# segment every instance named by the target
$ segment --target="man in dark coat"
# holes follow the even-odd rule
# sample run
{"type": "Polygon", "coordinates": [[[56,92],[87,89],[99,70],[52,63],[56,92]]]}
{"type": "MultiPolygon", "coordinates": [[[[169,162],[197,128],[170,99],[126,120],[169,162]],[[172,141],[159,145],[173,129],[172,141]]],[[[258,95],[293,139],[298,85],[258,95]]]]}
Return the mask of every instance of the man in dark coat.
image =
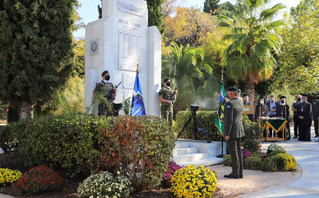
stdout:
{"type": "Polygon", "coordinates": [[[308,95],[306,94],[302,94],[302,98],[298,111],[298,116],[300,120],[299,127],[299,136],[298,140],[301,141],[311,141],[310,134],[310,129],[312,122],[311,113],[312,115],[312,105],[307,101],[308,95]]]}
{"type": "MultiPolygon", "coordinates": [[[[276,112],[276,116],[279,117],[284,118],[287,122],[285,129],[286,139],[289,140],[291,139],[290,130],[290,124],[289,126],[290,120],[290,113],[289,106],[286,102],[286,98],[285,96],[281,96],[279,105],[277,105],[276,112]]],[[[278,137],[282,137],[282,133],[280,133],[279,132],[278,137]]]]}
{"type": "Polygon", "coordinates": [[[315,136],[316,137],[318,137],[319,135],[318,131],[319,129],[318,130],[319,126],[319,93],[315,95],[317,96],[316,97],[312,103],[312,109],[314,122],[315,136]]]}
{"type": "Polygon", "coordinates": [[[228,175],[223,176],[229,178],[243,178],[243,159],[241,150],[240,146],[242,137],[245,135],[242,120],[243,102],[237,98],[237,89],[233,87],[229,87],[227,94],[230,100],[226,103],[225,107],[224,116],[224,135],[227,145],[229,151],[231,155],[232,165],[232,172],[228,175]]]}
{"type": "Polygon", "coordinates": [[[299,131],[299,122],[298,111],[301,100],[302,95],[298,95],[296,99],[296,103],[295,101],[292,105],[293,116],[294,122],[294,137],[293,137],[294,139],[298,138],[299,134],[298,129],[299,131]]]}
{"type": "Polygon", "coordinates": [[[258,103],[255,108],[255,114],[254,119],[256,123],[259,117],[264,117],[268,116],[268,108],[264,101],[264,97],[261,96],[259,99],[258,103]]]}

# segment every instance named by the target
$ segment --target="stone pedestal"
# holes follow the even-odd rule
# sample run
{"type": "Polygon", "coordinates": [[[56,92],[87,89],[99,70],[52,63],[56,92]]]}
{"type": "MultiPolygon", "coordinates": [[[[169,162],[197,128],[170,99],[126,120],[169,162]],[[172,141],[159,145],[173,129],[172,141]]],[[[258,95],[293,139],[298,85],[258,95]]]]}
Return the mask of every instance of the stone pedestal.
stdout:
{"type": "Polygon", "coordinates": [[[139,76],[142,89],[145,107],[147,115],[159,115],[159,103],[157,93],[161,86],[161,35],[156,27],[148,27],[148,14],[146,1],[142,0],[103,0],[102,9],[102,19],[89,23],[86,28],[85,71],[85,106],[88,107],[92,105],[93,91],[96,83],[101,81],[101,73],[105,70],[110,71],[111,81],[114,85],[122,82],[117,91],[117,95],[115,101],[117,103],[124,103],[125,99],[132,96],[137,64],[139,58],[139,76]]]}

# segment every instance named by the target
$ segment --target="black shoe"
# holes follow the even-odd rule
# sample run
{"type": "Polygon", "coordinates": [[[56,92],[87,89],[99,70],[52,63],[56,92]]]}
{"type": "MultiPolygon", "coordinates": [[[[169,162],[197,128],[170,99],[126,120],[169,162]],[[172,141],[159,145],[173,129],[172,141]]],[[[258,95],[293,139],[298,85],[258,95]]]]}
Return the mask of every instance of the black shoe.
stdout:
{"type": "Polygon", "coordinates": [[[319,135],[315,135],[315,137],[319,137],[319,135]]]}
{"type": "Polygon", "coordinates": [[[290,134],[287,138],[287,140],[290,140],[291,138],[290,134]]]}
{"type": "Polygon", "coordinates": [[[235,175],[230,174],[228,175],[224,175],[225,178],[232,178],[239,179],[240,177],[239,176],[235,176],[235,175]]]}
{"type": "Polygon", "coordinates": [[[240,175],[240,178],[243,178],[243,175],[240,175]]]}
{"type": "Polygon", "coordinates": [[[298,137],[299,136],[294,136],[293,139],[297,139],[298,137]]]}

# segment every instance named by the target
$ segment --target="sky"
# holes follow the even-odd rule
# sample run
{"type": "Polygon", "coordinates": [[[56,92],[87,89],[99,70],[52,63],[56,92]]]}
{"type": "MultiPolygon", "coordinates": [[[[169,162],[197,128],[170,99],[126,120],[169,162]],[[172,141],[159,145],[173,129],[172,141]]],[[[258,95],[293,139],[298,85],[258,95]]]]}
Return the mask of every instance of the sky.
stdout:
{"type": "MultiPolygon", "coordinates": [[[[102,1],[98,0],[79,0],[79,2],[82,6],[78,9],[78,12],[84,23],[86,24],[90,22],[94,21],[98,19],[98,12],[97,7],[100,3],[102,1]]],[[[184,7],[188,7],[203,8],[203,5],[205,0],[178,0],[178,5],[180,5],[184,7]]],[[[266,6],[266,7],[270,7],[278,3],[282,3],[287,6],[288,9],[292,8],[290,7],[295,7],[301,1],[299,0],[269,0],[269,2],[266,6]]],[[[80,37],[84,38],[85,36],[85,29],[83,28],[74,33],[74,36],[78,38],[80,37]]],[[[237,1],[233,0],[230,0],[231,3],[235,3],[237,1]]],[[[221,3],[228,1],[226,0],[221,0],[221,3]]]]}

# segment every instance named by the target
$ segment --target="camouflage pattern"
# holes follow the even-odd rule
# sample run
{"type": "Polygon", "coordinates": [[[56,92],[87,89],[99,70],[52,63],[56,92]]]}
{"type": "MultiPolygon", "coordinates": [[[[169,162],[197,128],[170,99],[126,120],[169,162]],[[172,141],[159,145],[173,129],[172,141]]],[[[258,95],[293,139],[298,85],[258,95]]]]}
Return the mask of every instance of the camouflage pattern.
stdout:
{"type": "MultiPolygon", "coordinates": [[[[172,124],[173,116],[173,105],[172,105],[168,103],[161,102],[161,118],[168,121],[171,127],[172,124]]],[[[162,96],[163,99],[168,100],[175,100],[175,96],[174,92],[171,88],[166,86],[167,87],[162,87],[160,91],[159,92],[159,96],[162,96]]]]}
{"type": "MultiPolygon", "coordinates": [[[[113,114],[113,101],[109,99],[107,99],[107,95],[109,91],[110,90],[114,88],[114,86],[113,84],[109,82],[104,82],[103,79],[100,83],[96,83],[96,85],[94,91],[95,95],[103,94],[104,98],[104,100],[103,101],[99,101],[98,110],[98,115],[101,116],[101,115],[108,116],[112,116],[113,114]]],[[[114,98],[114,94],[113,92],[113,96],[114,98]]]]}

